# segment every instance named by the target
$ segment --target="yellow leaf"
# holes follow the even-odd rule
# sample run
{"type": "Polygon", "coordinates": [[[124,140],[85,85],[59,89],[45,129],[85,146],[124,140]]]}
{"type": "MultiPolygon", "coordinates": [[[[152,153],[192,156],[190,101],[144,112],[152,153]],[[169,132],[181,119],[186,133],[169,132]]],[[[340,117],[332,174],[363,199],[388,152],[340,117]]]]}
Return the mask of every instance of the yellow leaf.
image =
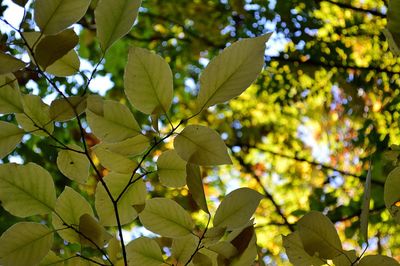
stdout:
{"type": "Polygon", "coordinates": [[[384,189],[384,200],[386,207],[397,223],[400,223],[400,205],[399,207],[398,203],[400,200],[400,167],[397,167],[391,171],[388,176],[385,182],[384,189]]]}
{"type": "Polygon", "coordinates": [[[20,143],[24,134],[24,131],[16,126],[16,125],[2,121],[0,121],[0,129],[1,127],[0,134],[0,158],[4,157],[14,150],[16,146],[20,143]]]}
{"type": "MultiPolygon", "coordinates": [[[[69,150],[60,150],[57,157],[57,165],[60,171],[66,176],[70,179],[80,183],[84,183],[88,180],[89,172],[90,163],[86,155],[84,154],[69,150]]],[[[70,149],[71,148],[78,151],[83,151],[83,149],[76,145],[70,145],[70,149]]]]}
{"type": "Polygon", "coordinates": [[[0,75],[0,114],[19,113],[23,112],[21,96],[17,80],[13,74],[0,75]]]}
{"type": "Polygon", "coordinates": [[[188,163],[186,167],[186,182],[189,190],[194,200],[201,209],[207,213],[209,213],[209,212],[205,196],[203,184],[200,170],[199,166],[192,164],[188,163]]]}
{"type": "Polygon", "coordinates": [[[100,247],[101,249],[108,241],[112,237],[105,229],[105,228],[100,225],[97,220],[90,215],[86,213],[80,217],[79,226],[79,232],[83,234],[80,235],[81,245],[91,246],[90,247],[96,248],[100,247]]]}
{"type": "Polygon", "coordinates": [[[79,115],[85,111],[86,107],[86,97],[76,96],[72,96],[65,99],[66,98],[57,99],[51,102],[50,108],[49,113],[50,111],[50,118],[54,121],[67,121],[76,117],[76,114],[79,115]]]}
{"type": "Polygon", "coordinates": [[[164,263],[160,247],[155,240],[151,239],[147,237],[139,237],[128,244],[126,248],[127,249],[128,265],[131,266],[139,265],[154,266],[159,266],[164,265],[164,263]]]}
{"type": "Polygon", "coordinates": [[[25,67],[26,64],[22,61],[13,57],[13,56],[0,52],[0,75],[11,73],[21,69],[25,67]]]}
{"type": "Polygon", "coordinates": [[[311,266],[309,265],[318,266],[326,264],[324,263],[326,262],[319,258],[318,257],[312,256],[305,251],[300,236],[298,232],[293,232],[295,233],[292,233],[287,236],[282,236],[283,241],[283,245],[286,251],[286,253],[291,263],[297,266],[311,266]]]}
{"type": "Polygon", "coordinates": [[[70,76],[78,72],[80,67],[80,60],[75,50],[70,50],[67,54],[62,57],[46,68],[46,72],[59,77],[65,77],[70,76]]]}
{"type": "Polygon", "coordinates": [[[161,184],[168,187],[181,187],[186,185],[186,162],[179,157],[175,150],[167,150],[162,153],[159,157],[157,161],[157,171],[159,178],[161,184]]]}

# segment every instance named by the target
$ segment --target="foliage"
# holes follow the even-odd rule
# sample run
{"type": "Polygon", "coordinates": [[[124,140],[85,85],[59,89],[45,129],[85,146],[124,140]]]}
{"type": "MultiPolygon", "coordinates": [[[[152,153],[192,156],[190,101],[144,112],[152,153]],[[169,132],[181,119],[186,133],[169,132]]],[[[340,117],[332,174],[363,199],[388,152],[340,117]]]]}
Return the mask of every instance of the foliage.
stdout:
{"type": "Polygon", "coordinates": [[[2,37],[0,75],[0,153],[3,163],[0,167],[0,200],[3,208],[0,220],[0,262],[5,265],[163,265],[261,265],[272,260],[277,264],[287,264],[284,251],[293,265],[399,265],[391,256],[399,253],[399,235],[395,234],[399,217],[399,152],[398,105],[398,82],[398,0],[389,1],[387,29],[385,15],[371,8],[381,8],[386,4],[379,1],[351,1],[355,6],[332,1],[270,1],[267,9],[265,1],[137,1],[36,0],[32,3],[25,1],[12,1],[25,9],[20,25],[13,25],[1,16],[1,21],[7,30],[2,37]],[[288,44],[278,56],[265,56],[265,44],[271,37],[267,29],[267,20],[275,23],[278,37],[284,35],[288,44]],[[98,76],[110,76],[114,85],[103,98],[93,92],[93,84],[98,76]],[[329,165],[325,159],[317,160],[325,153],[307,146],[311,138],[319,148],[329,146],[329,165]],[[82,70],[81,62],[93,64],[91,71],[82,70]],[[25,164],[9,163],[17,155],[25,164]],[[363,255],[369,246],[377,255],[363,255]],[[126,229],[136,236],[130,242],[127,238],[126,229]],[[377,37],[382,33],[387,37],[387,43],[377,37]],[[261,71],[266,60],[268,71],[261,71]],[[303,137],[310,129],[313,136],[303,137]],[[391,144],[393,150],[382,153],[391,144]],[[394,54],[386,53],[388,46],[394,54]]]}

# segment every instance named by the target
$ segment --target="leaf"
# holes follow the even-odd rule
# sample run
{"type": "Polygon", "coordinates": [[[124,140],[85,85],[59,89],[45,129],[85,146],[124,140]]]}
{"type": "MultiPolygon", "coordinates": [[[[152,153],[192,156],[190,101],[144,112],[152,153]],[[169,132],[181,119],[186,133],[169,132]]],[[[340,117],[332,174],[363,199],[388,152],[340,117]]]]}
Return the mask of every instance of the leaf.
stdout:
{"type": "MultiPolygon", "coordinates": [[[[118,207],[121,225],[129,223],[136,219],[138,214],[134,206],[137,205],[141,205],[145,203],[147,192],[145,184],[142,180],[138,180],[133,184],[131,184],[118,201],[118,207]]],[[[112,203],[104,188],[101,184],[98,184],[95,196],[95,206],[100,219],[100,223],[105,226],[117,226],[114,208],[112,203]]],[[[116,199],[128,184],[131,174],[123,174],[111,172],[107,175],[103,179],[110,191],[114,199],[116,199]]],[[[133,180],[140,176],[135,175],[133,180]]]]}
{"type": "Polygon", "coordinates": [[[97,29],[97,36],[99,40],[101,48],[104,54],[113,43],[128,33],[132,27],[136,19],[141,2],[140,0],[100,0],[98,3],[94,13],[97,29]]]}
{"type": "Polygon", "coordinates": [[[13,151],[15,148],[21,141],[24,134],[24,131],[16,126],[16,125],[2,121],[0,121],[0,129],[1,127],[0,134],[0,158],[4,157],[13,151]]]}
{"type": "Polygon", "coordinates": [[[191,193],[192,197],[198,206],[205,212],[209,214],[209,212],[206,200],[200,171],[200,167],[196,165],[188,163],[186,166],[186,182],[190,193],[191,193]]]}
{"type": "Polygon", "coordinates": [[[52,222],[53,226],[59,235],[65,240],[71,243],[80,243],[80,235],[75,231],[79,230],[80,217],[84,214],[88,214],[94,216],[92,209],[90,205],[86,199],[73,189],[66,186],[64,190],[58,198],[56,203],[55,210],[52,215],[52,222]],[[72,226],[77,230],[70,229],[66,229],[67,227],[64,222],[68,225],[72,226]],[[61,221],[60,216],[62,219],[61,221]]]}
{"type": "Polygon", "coordinates": [[[242,226],[248,222],[255,211],[260,201],[264,197],[260,193],[248,188],[240,188],[233,191],[226,196],[217,209],[214,218],[213,223],[214,227],[227,227],[228,229],[232,229],[237,228],[242,226]]]}
{"type": "Polygon", "coordinates": [[[56,99],[51,102],[49,113],[50,111],[50,116],[51,120],[61,122],[67,121],[76,118],[76,114],[79,115],[81,114],[85,111],[86,107],[86,97],[76,96],[71,96],[66,99],[64,98],[56,99]]]}
{"type": "Polygon", "coordinates": [[[78,72],[80,68],[80,60],[76,51],[74,50],[70,50],[67,54],[62,57],[46,68],[46,72],[47,72],[58,77],[65,77],[70,76],[78,72]]]}
{"type": "Polygon", "coordinates": [[[120,241],[115,237],[113,237],[109,242],[107,248],[107,253],[109,257],[110,260],[114,263],[116,263],[118,256],[119,252],[120,254],[122,250],[120,243],[120,241]]]}
{"type": "MultiPolygon", "coordinates": [[[[75,181],[79,183],[85,183],[89,177],[89,173],[90,163],[88,159],[85,154],[84,154],[69,150],[59,150],[57,158],[57,165],[61,173],[62,173],[70,179],[75,181]]],[[[70,145],[69,147],[75,150],[79,151],[83,151],[83,149],[76,145],[70,145]]]]}
{"type": "Polygon", "coordinates": [[[102,248],[112,237],[105,229],[105,228],[100,225],[97,220],[90,215],[86,213],[80,217],[79,222],[79,232],[83,233],[80,236],[81,245],[89,246],[95,248],[99,247],[102,248]]]}
{"type": "Polygon", "coordinates": [[[177,154],[175,150],[167,150],[162,153],[159,157],[157,161],[157,167],[159,179],[161,184],[168,187],[176,187],[174,188],[182,187],[186,185],[186,162],[180,158],[177,154]]]}
{"type": "Polygon", "coordinates": [[[18,82],[13,74],[0,75],[0,114],[19,113],[23,112],[22,102],[21,98],[21,94],[19,90],[18,82]]]}
{"type": "Polygon", "coordinates": [[[207,247],[208,249],[217,253],[227,259],[228,259],[238,254],[238,250],[236,249],[234,245],[227,241],[220,241],[216,243],[207,247]]]}
{"type": "Polygon", "coordinates": [[[188,235],[183,237],[175,238],[172,240],[171,255],[175,258],[178,265],[185,265],[196,250],[198,243],[198,238],[195,236],[191,234],[188,235]]]}
{"type": "Polygon", "coordinates": [[[343,251],[343,253],[336,257],[332,259],[334,265],[339,266],[353,266],[355,261],[357,261],[357,257],[355,249],[350,251],[343,251]]]}
{"type": "Polygon", "coordinates": [[[189,125],[175,138],[174,143],[175,150],[182,159],[190,163],[207,166],[210,165],[214,165],[231,164],[232,162],[227,152],[227,148],[217,132],[205,126],[197,125],[189,125]]]}
{"type": "Polygon", "coordinates": [[[371,163],[368,170],[367,178],[366,178],[364,191],[362,207],[360,218],[360,227],[361,235],[364,240],[364,241],[368,242],[368,221],[370,204],[371,192],[371,180],[372,176],[371,163]]]}
{"type": "Polygon", "coordinates": [[[342,253],[342,245],[335,228],[332,222],[325,216],[319,212],[311,211],[302,217],[297,223],[298,227],[298,231],[305,250],[310,256],[316,255],[321,258],[326,259],[332,259],[342,253]]]}
{"type": "Polygon", "coordinates": [[[35,58],[37,63],[41,66],[44,71],[47,67],[51,65],[69,53],[78,43],[79,39],[73,29],[67,29],[55,35],[46,36],[39,41],[35,49],[35,58]]]}
{"type": "Polygon", "coordinates": [[[13,57],[13,56],[0,52],[0,75],[7,74],[13,72],[14,72],[23,68],[27,65],[22,61],[13,57]]]}
{"type": "Polygon", "coordinates": [[[218,103],[222,103],[240,95],[246,89],[250,86],[260,73],[264,64],[264,60],[265,44],[273,33],[270,33],[259,37],[244,39],[234,43],[230,46],[226,48],[216,57],[212,59],[203,72],[200,77],[200,90],[196,101],[197,113],[208,107],[218,103]]]}
{"type": "Polygon", "coordinates": [[[388,176],[385,182],[384,189],[384,200],[386,207],[397,223],[400,223],[400,192],[399,194],[400,188],[400,167],[397,167],[391,171],[388,176]]]}
{"type": "Polygon", "coordinates": [[[400,33],[392,32],[391,31],[387,29],[383,29],[383,32],[386,39],[389,45],[389,47],[392,53],[396,56],[400,56],[400,33]]]}
{"type": "Polygon", "coordinates": [[[304,249],[304,247],[301,241],[300,234],[296,231],[297,232],[292,233],[287,236],[282,236],[283,244],[284,247],[286,251],[286,253],[291,263],[297,266],[308,266],[312,265],[317,266],[324,265],[325,263],[323,260],[317,257],[309,255],[304,249]]]}
{"type": "Polygon", "coordinates": [[[15,216],[24,217],[41,214],[46,214],[52,211],[55,205],[56,198],[56,194],[53,180],[49,173],[42,167],[34,163],[29,163],[25,165],[19,165],[13,163],[9,164],[0,164],[0,199],[3,208],[15,216]]]}
{"type": "Polygon", "coordinates": [[[108,143],[103,142],[95,146],[106,150],[107,150],[111,152],[119,154],[125,156],[135,156],[140,154],[144,152],[149,146],[150,145],[149,140],[146,136],[142,135],[137,135],[137,136],[129,138],[120,142],[108,143]]]}
{"type": "Polygon", "coordinates": [[[198,252],[193,256],[193,260],[192,261],[195,266],[205,266],[214,265],[210,257],[200,252],[198,252]]]}
{"type": "Polygon", "coordinates": [[[42,260],[51,248],[53,241],[53,232],[45,226],[41,224],[30,222],[20,222],[12,226],[5,231],[0,238],[0,261],[1,265],[13,266],[30,265],[36,265],[42,260]]]}
{"type": "Polygon", "coordinates": [[[85,14],[88,8],[91,1],[89,0],[36,0],[34,8],[35,8],[34,19],[36,23],[44,34],[49,35],[56,34],[67,28],[73,24],[81,19],[85,14]]]}
{"type": "Polygon", "coordinates": [[[399,31],[400,23],[400,16],[398,11],[400,7],[400,2],[397,0],[391,0],[388,5],[387,16],[387,28],[383,30],[383,32],[389,44],[389,47],[391,50],[396,56],[400,56],[400,29],[399,31]]]}
{"type": "Polygon", "coordinates": [[[235,248],[238,253],[241,254],[245,251],[254,235],[254,227],[253,225],[245,227],[245,228],[235,237],[230,241],[235,248]]]}
{"type": "Polygon", "coordinates": [[[50,250],[40,263],[39,266],[64,266],[64,260],[66,259],[61,258],[55,254],[52,250],[50,250]]]}
{"type": "Polygon", "coordinates": [[[164,264],[164,263],[160,247],[155,240],[147,237],[139,237],[128,244],[126,248],[127,249],[128,265],[131,266],[139,265],[154,266],[159,266],[164,264]]]}
{"type": "Polygon", "coordinates": [[[133,115],[127,107],[118,102],[109,100],[104,100],[106,101],[102,101],[103,105],[97,106],[92,106],[93,102],[88,101],[87,120],[91,129],[95,135],[104,141],[109,142],[117,142],[122,141],[128,138],[134,137],[141,134],[141,130],[133,115]]]}
{"type": "Polygon", "coordinates": [[[17,121],[22,127],[25,131],[39,136],[47,136],[53,132],[54,126],[50,117],[49,106],[45,104],[39,96],[35,95],[24,95],[22,99],[24,114],[16,114],[17,121]]]}
{"type": "Polygon", "coordinates": [[[173,85],[172,72],[167,62],[161,57],[145,49],[136,47],[131,47],[129,51],[128,60],[125,70],[124,78],[125,92],[129,100],[136,109],[146,114],[163,114],[167,112],[171,105],[173,96],[173,85]]]}
{"type": "Polygon", "coordinates": [[[395,259],[387,256],[381,255],[369,255],[362,258],[359,263],[358,266],[371,266],[375,265],[384,266],[393,266],[400,265],[395,259]]]}
{"type": "Polygon", "coordinates": [[[129,159],[125,156],[123,156],[117,153],[109,151],[110,150],[105,149],[98,145],[96,145],[93,149],[93,150],[100,162],[102,166],[103,166],[109,170],[115,172],[128,174],[132,173],[135,168],[137,167],[137,163],[136,162],[129,159]]]}
{"type": "Polygon", "coordinates": [[[174,201],[170,199],[164,198],[153,198],[146,201],[146,204],[144,209],[139,215],[140,220],[144,227],[149,230],[153,232],[161,235],[165,237],[181,237],[190,234],[193,227],[193,222],[190,216],[179,204],[174,201]]]}

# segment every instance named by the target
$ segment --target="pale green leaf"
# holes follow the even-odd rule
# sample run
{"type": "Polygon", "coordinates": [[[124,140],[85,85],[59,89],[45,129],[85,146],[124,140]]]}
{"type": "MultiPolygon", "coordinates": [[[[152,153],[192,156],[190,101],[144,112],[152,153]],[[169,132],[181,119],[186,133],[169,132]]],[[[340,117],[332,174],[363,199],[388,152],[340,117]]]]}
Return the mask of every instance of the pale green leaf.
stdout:
{"type": "Polygon", "coordinates": [[[358,266],[396,266],[400,265],[395,259],[387,256],[381,255],[369,255],[362,258],[359,263],[358,266]]]}
{"type": "Polygon", "coordinates": [[[186,185],[186,162],[179,157],[175,150],[167,150],[162,153],[159,157],[157,161],[157,166],[159,179],[161,184],[168,187],[181,187],[186,185]]]}
{"type": "Polygon", "coordinates": [[[290,262],[295,265],[298,266],[311,266],[309,265],[318,266],[326,264],[323,260],[317,257],[309,255],[304,249],[300,236],[298,232],[294,232],[286,236],[282,236],[283,244],[290,262]]]}
{"type": "MultiPolygon", "coordinates": [[[[136,219],[138,214],[135,208],[135,205],[142,205],[145,203],[147,192],[145,183],[140,179],[128,187],[118,201],[118,207],[121,224],[126,224],[131,222],[136,219]]],[[[100,223],[105,226],[117,226],[117,224],[113,204],[102,185],[98,183],[95,196],[95,206],[100,219],[100,223]]],[[[110,191],[114,199],[116,199],[128,184],[131,176],[131,174],[123,174],[112,172],[103,178],[103,179],[110,191]]],[[[132,180],[136,180],[139,176],[136,174],[132,180]]]]}
{"type": "Polygon", "coordinates": [[[233,266],[252,265],[254,262],[256,258],[257,254],[256,235],[254,234],[253,234],[251,240],[250,240],[248,245],[244,251],[239,257],[234,259],[231,263],[230,265],[233,266]]]}
{"type": "Polygon", "coordinates": [[[80,217],[84,214],[88,214],[94,216],[93,211],[90,205],[86,199],[72,188],[66,186],[64,190],[58,198],[56,203],[55,210],[52,215],[52,223],[58,234],[65,240],[72,243],[80,243],[80,235],[75,231],[79,230],[80,217]],[[68,227],[64,223],[64,222],[68,225],[72,226],[77,230],[69,229],[64,229],[68,227]]]}
{"type": "Polygon", "coordinates": [[[128,244],[126,248],[127,249],[128,265],[131,266],[140,266],[144,265],[149,266],[159,266],[164,264],[162,253],[160,247],[155,240],[150,238],[144,237],[139,237],[128,244]]]}
{"type": "Polygon", "coordinates": [[[0,114],[19,113],[23,112],[21,96],[17,80],[13,74],[8,74],[4,75],[0,75],[0,114]]]}
{"type": "Polygon", "coordinates": [[[80,60],[76,51],[74,50],[70,50],[67,54],[62,57],[46,68],[46,72],[59,77],[65,77],[70,76],[78,72],[80,67],[80,60]]]}
{"type": "Polygon", "coordinates": [[[116,263],[117,262],[118,254],[121,253],[122,250],[120,241],[115,237],[114,237],[112,238],[111,238],[108,244],[107,249],[107,253],[109,257],[110,260],[114,263],[116,263]]]}
{"type": "Polygon", "coordinates": [[[69,53],[78,43],[79,39],[73,29],[68,29],[55,35],[46,36],[40,40],[35,48],[35,57],[36,61],[43,70],[47,70],[47,67],[51,65],[69,53]]]}
{"type": "Polygon", "coordinates": [[[342,245],[336,230],[332,222],[325,216],[319,212],[311,211],[302,217],[297,223],[298,227],[298,231],[305,250],[308,254],[312,256],[316,255],[321,258],[326,259],[332,259],[342,253],[342,245]]]}
{"type": "MultiPolygon", "coordinates": [[[[203,243],[206,247],[215,243],[224,236],[225,232],[226,232],[226,228],[222,227],[212,227],[207,230],[204,236],[203,243]]],[[[234,229],[233,231],[235,231],[234,229]]]]}
{"type": "Polygon", "coordinates": [[[2,52],[0,52],[0,75],[11,73],[21,69],[25,67],[26,64],[22,61],[8,54],[6,54],[2,52]]]}
{"type": "Polygon", "coordinates": [[[133,172],[133,170],[137,167],[137,163],[124,156],[114,152],[112,152],[98,145],[96,145],[93,149],[94,152],[96,156],[99,160],[102,166],[106,168],[111,171],[128,174],[133,172]]]}
{"type": "Polygon", "coordinates": [[[146,136],[142,135],[137,135],[137,136],[129,138],[120,142],[108,143],[103,142],[99,144],[96,145],[96,147],[99,147],[118,154],[125,156],[135,156],[140,154],[144,152],[150,145],[149,139],[146,136]]]}
{"type": "Polygon", "coordinates": [[[357,260],[356,250],[351,250],[349,251],[343,251],[343,253],[338,256],[337,256],[334,258],[332,260],[335,266],[353,266],[355,261],[357,260]]]}
{"type": "Polygon", "coordinates": [[[244,90],[248,88],[257,77],[261,71],[264,64],[264,60],[265,44],[268,40],[271,34],[267,34],[259,37],[244,39],[234,43],[230,46],[226,48],[216,57],[212,59],[203,72],[200,77],[200,89],[199,94],[196,100],[197,112],[218,103],[222,103],[240,95],[244,90]]]}
{"type": "Polygon", "coordinates": [[[99,0],[99,1],[95,10],[95,18],[97,29],[97,36],[99,40],[101,48],[103,53],[116,41],[128,33],[132,27],[136,19],[141,2],[140,0],[99,0]]]}
{"type": "Polygon", "coordinates": [[[15,148],[21,141],[24,134],[24,131],[16,126],[16,125],[2,121],[0,121],[0,129],[1,127],[0,134],[0,159],[4,157],[13,151],[15,148]]]}
{"type": "Polygon", "coordinates": [[[35,9],[34,18],[36,23],[39,27],[42,32],[47,35],[56,34],[72,25],[83,17],[87,10],[91,1],[89,0],[35,0],[35,9]]]}
{"type": "Polygon", "coordinates": [[[207,266],[214,265],[211,258],[205,254],[203,252],[206,250],[202,250],[202,252],[198,252],[194,255],[192,260],[193,264],[193,265],[198,266],[207,266]]]}
{"type": "Polygon", "coordinates": [[[76,96],[71,96],[66,99],[64,98],[56,99],[50,103],[50,117],[53,121],[57,121],[61,122],[70,120],[81,114],[85,111],[86,107],[86,97],[76,96]]]}
{"type": "Polygon", "coordinates": [[[213,222],[214,227],[227,227],[228,229],[232,229],[237,228],[242,226],[248,222],[255,211],[260,201],[264,197],[260,193],[248,188],[240,188],[233,191],[226,196],[221,203],[216,211],[213,222]]]}
{"type": "Polygon", "coordinates": [[[25,165],[19,165],[11,163],[13,164],[0,164],[0,199],[3,208],[15,216],[22,217],[26,217],[39,214],[46,214],[52,211],[55,205],[56,198],[56,194],[53,180],[49,173],[42,167],[34,163],[29,163],[25,165]]]}
{"type": "Polygon", "coordinates": [[[184,160],[190,163],[207,166],[212,165],[231,164],[232,162],[227,152],[227,147],[217,132],[205,126],[197,125],[189,125],[174,139],[174,147],[180,157],[184,160]]]}
{"type": "MultiPolygon", "coordinates": [[[[57,158],[57,165],[61,173],[70,179],[80,183],[85,183],[89,176],[89,171],[90,163],[86,155],[81,153],[76,152],[71,150],[59,150],[57,158]]],[[[83,151],[83,149],[76,145],[70,145],[69,147],[77,151],[83,151]]]]}
{"type": "Polygon", "coordinates": [[[39,266],[64,266],[64,263],[65,259],[61,258],[55,254],[52,250],[50,250],[40,263],[39,266]]]}
{"type": "Polygon", "coordinates": [[[394,218],[397,223],[400,223],[400,167],[397,167],[391,171],[388,176],[385,182],[384,189],[384,200],[386,207],[394,218]]]}
{"type": "Polygon", "coordinates": [[[81,245],[89,246],[95,248],[99,247],[102,248],[112,237],[105,229],[104,227],[100,225],[96,219],[89,214],[85,213],[80,217],[79,226],[79,232],[83,234],[80,235],[80,241],[81,245]]]}
{"type": "Polygon", "coordinates": [[[192,197],[196,203],[201,209],[207,213],[209,213],[209,212],[205,196],[203,184],[200,169],[200,167],[196,165],[188,163],[186,166],[186,182],[190,193],[191,193],[192,197]]]}
{"type": "Polygon", "coordinates": [[[185,265],[196,250],[199,241],[197,237],[191,234],[188,235],[183,237],[175,238],[173,239],[172,244],[171,251],[171,255],[175,258],[178,265],[185,265]]]}
{"type": "Polygon", "coordinates": [[[149,230],[153,232],[161,235],[165,237],[178,237],[185,236],[191,233],[191,231],[193,228],[193,222],[190,216],[179,204],[174,201],[170,199],[164,198],[153,198],[146,201],[146,204],[144,209],[139,215],[140,220],[145,227],[149,230]]]}
{"type": "Polygon", "coordinates": [[[54,128],[53,122],[50,117],[49,106],[45,104],[39,96],[35,95],[23,95],[22,99],[24,114],[16,114],[17,121],[25,131],[39,136],[47,136],[53,132],[54,128]]]}
{"type": "Polygon", "coordinates": [[[135,108],[144,113],[149,114],[162,114],[167,112],[171,105],[173,96],[173,85],[172,72],[168,64],[163,58],[143,48],[132,47],[129,51],[128,62],[125,69],[124,80],[125,88],[125,92],[129,100],[135,108]]]}
{"type": "Polygon", "coordinates": [[[88,101],[87,119],[88,123],[94,134],[102,140],[108,142],[118,142],[141,134],[141,130],[133,115],[126,106],[118,102],[109,100],[105,100],[102,105],[97,102],[95,107],[92,101],[88,101]]]}
{"type": "MultiPolygon", "coordinates": [[[[90,257],[91,261],[88,260],[81,257],[74,257],[69,259],[65,261],[65,266],[91,266],[108,265],[107,262],[100,258],[91,256],[93,257],[90,257]]],[[[123,264],[114,264],[117,266],[123,266],[123,264]]]]}
{"type": "Polygon", "coordinates": [[[211,250],[228,259],[238,254],[238,251],[230,242],[226,241],[220,241],[216,243],[208,246],[207,248],[210,250],[211,250]]]}
{"type": "Polygon", "coordinates": [[[41,224],[29,222],[20,222],[12,226],[5,231],[0,238],[0,265],[11,266],[34,265],[39,263],[45,256],[51,248],[53,241],[53,232],[45,226],[41,224]]]}
{"type": "Polygon", "coordinates": [[[360,227],[361,235],[364,240],[364,241],[368,242],[368,221],[370,204],[371,192],[371,180],[372,178],[371,163],[368,170],[367,178],[366,178],[364,191],[362,207],[360,218],[360,227]]]}

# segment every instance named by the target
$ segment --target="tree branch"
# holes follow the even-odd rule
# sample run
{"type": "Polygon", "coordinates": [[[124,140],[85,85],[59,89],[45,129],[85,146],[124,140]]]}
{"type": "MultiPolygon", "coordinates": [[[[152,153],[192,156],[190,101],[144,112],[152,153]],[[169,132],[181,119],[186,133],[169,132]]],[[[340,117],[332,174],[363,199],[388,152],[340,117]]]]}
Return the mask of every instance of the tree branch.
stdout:
{"type": "Polygon", "coordinates": [[[316,3],[320,3],[324,1],[329,3],[340,7],[346,9],[350,9],[354,11],[366,13],[379,17],[384,18],[386,18],[386,14],[384,14],[376,10],[365,9],[363,8],[353,6],[349,4],[342,3],[331,0],[315,0],[316,3]]]}

